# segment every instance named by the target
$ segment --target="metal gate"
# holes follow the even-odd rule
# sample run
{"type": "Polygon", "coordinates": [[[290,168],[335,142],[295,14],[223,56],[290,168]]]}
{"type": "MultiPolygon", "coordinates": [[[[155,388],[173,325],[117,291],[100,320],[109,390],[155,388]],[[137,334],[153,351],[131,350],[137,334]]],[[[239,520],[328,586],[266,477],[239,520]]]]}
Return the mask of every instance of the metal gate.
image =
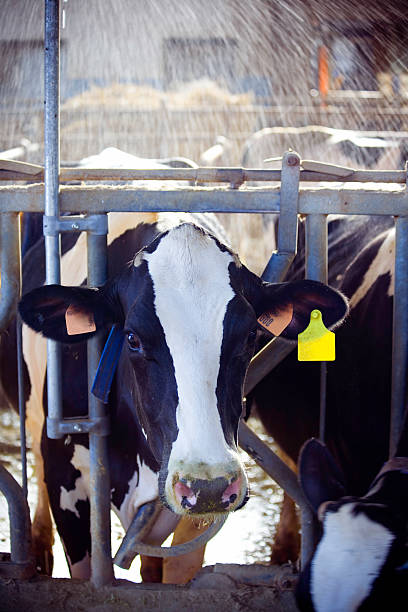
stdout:
{"type": "MultiPolygon", "coordinates": [[[[0,187],[1,271],[0,330],[4,330],[14,315],[21,288],[21,268],[19,212],[44,212],[44,230],[46,253],[46,284],[60,283],[60,232],[83,231],[87,233],[87,277],[89,286],[100,286],[106,281],[107,233],[107,212],[225,212],[280,213],[278,250],[272,254],[262,277],[269,282],[278,282],[288,269],[296,253],[299,214],[306,216],[306,277],[327,283],[327,214],[395,216],[396,236],[392,393],[390,452],[392,456],[401,427],[405,401],[408,336],[408,202],[406,171],[356,171],[317,162],[303,162],[294,151],[283,154],[281,170],[252,170],[240,168],[218,168],[139,170],[60,169],[59,154],[59,0],[45,0],[45,159],[44,170],[22,163],[20,172],[1,171],[0,178],[15,183],[11,186],[0,187]],[[80,186],[65,184],[70,181],[127,181],[140,179],[168,181],[170,187],[156,191],[120,185],[114,190],[101,184],[80,186]],[[225,184],[214,189],[196,186],[173,189],[170,182],[175,180],[199,184],[206,183],[225,184]],[[264,182],[279,182],[281,186],[239,187],[249,181],[264,182]],[[314,188],[300,186],[300,182],[318,182],[325,181],[327,186],[314,188]],[[367,182],[380,184],[375,189],[364,187],[367,182]],[[394,189],[385,188],[384,183],[395,183],[394,189]],[[18,181],[29,181],[29,185],[18,185],[18,181]]],[[[113,577],[110,537],[110,494],[107,449],[109,422],[105,406],[89,393],[89,416],[81,419],[64,419],[62,412],[60,350],[56,342],[47,340],[47,381],[48,403],[47,433],[50,438],[60,438],[67,434],[88,433],[90,446],[92,566],[92,581],[96,587],[110,583],[113,577]]],[[[239,444],[299,504],[302,520],[302,564],[308,559],[313,549],[313,515],[292,471],[242,422],[239,431],[239,444]]],[[[9,503],[11,531],[11,560],[0,564],[0,570],[15,576],[29,575],[33,571],[29,538],[30,523],[26,495],[26,475],[23,470],[23,488],[2,468],[0,472],[0,488],[9,503]]],[[[251,362],[246,381],[246,394],[293,349],[293,345],[275,337],[251,362]]],[[[91,385],[100,356],[99,338],[88,341],[88,378],[91,385]]],[[[21,327],[18,321],[19,398],[22,427],[22,446],[25,446],[22,376],[21,327]]],[[[324,362],[321,366],[321,413],[320,436],[324,439],[326,370],[324,362]]]]}

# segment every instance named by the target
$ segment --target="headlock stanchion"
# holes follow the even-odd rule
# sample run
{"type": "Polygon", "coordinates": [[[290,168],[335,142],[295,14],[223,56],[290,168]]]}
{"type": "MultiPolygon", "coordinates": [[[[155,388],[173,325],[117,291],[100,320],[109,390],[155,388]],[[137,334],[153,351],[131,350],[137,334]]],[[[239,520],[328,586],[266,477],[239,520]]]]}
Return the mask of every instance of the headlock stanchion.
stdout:
{"type": "MultiPolygon", "coordinates": [[[[408,213],[407,171],[358,171],[312,161],[302,162],[294,151],[284,153],[281,171],[238,168],[180,168],[147,170],[66,168],[59,170],[59,0],[45,0],[45,153],[44,170],[24,164],[19,171],[0,170],[0,180],[29,181],[29,185],[0,186],[1,268],[0,330],[4,329],[14,315],[20,290],[19,212],[43,212],[46,255],[46,284],[60,283],[60,233],[68,231],[86,232],[88,252],[87,282],[89,286],[100,286],[106,281],[108,212],[250,212],[279,214],[278,249],[272,256],[263,273],[264,280],[278,282],[285,275],[296,254],[298,215],[306,215],[306,277],[327,282],[327,214],[386,215],[395,217],[396,237],[391,432],[390,439],[391,456],[401,428],[405,402],[408,353],[408,213]],[[129,181],[143,180],[214,182],[228,184],[213,190],[199,186],[146,190],[134,185],[90,186],[89,181],[129,181]],[[236,188],[246,181],[281,181],[280,188],[271,186],[236,188]],[[405,189],[365,188],[363,182],[405,184],[405,189]],[[306,182],[327,181],[326,185],[317,189],[299,185],[306,182]],[[62,184],[74,180],[88,181],[86,186],[62,184]],[[359,182],[358,188],[352,189],[352,182],[359,182]]],[[[57,343],[49,340],[47,344],[47,381],[48,403],[47,433],[50,438],[62,438],[65,434],[88,433],[90,441],[92,566],[92,582],[97,586],[111,583],[113,576],[110,542],[110,494],[107,443],[109,420],[104,403],[90,393],[88,417],[64,420],[62,412],[60,354],[57,343]]],[[[302,564],[309,557],[314,545],[313,518],[294,473],[242,422],[239,429],[239,442],[263,469],[282,486],[302,509],[302,564]]],[[[11,507],[12,561],[30,567],[29,516],[21,488],[0,469],[0,490],[4,492],[11,507]],[[22,532],[21,545],[14,544],[22,532]]],[[[294,345],[276,337],[251,361],[245,384],[245,395],[285,357],[293,350],[294,345]]],[[[88,341],[88,380],[91,387],[98,365],[101,349],[99,337],[88,341]]],[[[324,365],[321,386],[321,418],[320,437],[324,437],[325,379],[324,365]]],[[[129,550],[136,551],[139,543],[136,532],[129,550]]],[[[23,387],[20,369],[19,388],[23,387]]]]}

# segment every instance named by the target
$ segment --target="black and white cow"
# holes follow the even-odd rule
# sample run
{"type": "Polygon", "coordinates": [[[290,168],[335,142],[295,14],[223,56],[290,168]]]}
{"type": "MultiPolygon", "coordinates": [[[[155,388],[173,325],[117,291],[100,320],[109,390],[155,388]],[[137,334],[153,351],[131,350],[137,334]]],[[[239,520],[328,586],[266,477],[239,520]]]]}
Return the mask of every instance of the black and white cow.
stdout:
{"type": "MultiPolygon", "coordinates": [[[[140,214],[110,214],[109,219],[109,281],[103,288],[89,289],[83,286],[86,281],[85,235],[63,238],[62,286],[44,286],[44,263],[43,240],[28,251],[24,264],[23,298],[20,305],[20,312],[25,323],[23,331],[24,357],[28,372],[26,387],[28,421],[34,442],[42,437],[41,448],[32,444],[40,468],[38,479],[42,494],[33,527],[35,539],[50,550],[50,543],[43,536],[50,526],[44,510],[48,494],[55,522],[64,544],[72,576],[87,578],[90,570],[89,497],[89,454],[87,436],[78,435],[59,440],[49,440],[43,430],[43,395],[46,366],[45,336],[63,342],[63,408],[65,417],[87,414],[86,341],[93,333],[66,334],[66,309],[93,317],[97,333],[105,334],[113,323],[123,328],[125,342],[109,399],[112,422],[110,453],[112,505],[126,529],[139,507],[160,495],[163,505],[178,515],[211,518],[237,509],[246,502],[248,491],[247,478],[236,451],[237,426],[242,412],[242,391],[246,370],[254,348],[258,316],[267,311],[277,317],[290,304],[294,316],[282,335],[292,339],[307,326],[311,310],[319,307],[327,327],[336,326],[346,316],[347,304],[341,293],[315,282],[303,281],[273,285],[264,283],[240,263],[239,259],[214,233],[215,221],[212,215],[140,214]]],[[[13,338],[10,332],[2,346],[2,375],[5,388],[13,397],[15,373],[10,373],[13,338]]]]}
{"type": "Polygon", "coordinates": [[[323,533],[311,560],[301,574],[296,593],[297,601],[301,610],[315,610],[319,612],[347,612],[390,609],[401,612],[406,609],[406,592],[408,576],[408,424],[406,421],[401,439],[394,457],[385,463],[364,496],[346,496],[345,478],[326,446],[314,438],[306,442],[300,453],[299,472],[303,490],[322,523],[323,533]]]}
{"type": "MultiPolygon", "coordinates": [[[[329,281],[348,297],[350,305],[349,316],[336,335],[336,361],[327,364],[327,413],[325,442],[328,450],[341,470],[343,483],[341,490],[337,491],[337,497],[348,494],[357,498],[371,497],[373,490],[370,486],[388,457],[391,388],[392,322],[394,283],[395,230],[392,219],[385,217],[340,218],[329,221],[329,281]]],[[[292,354],[286,359],[257,386],[248,399],[256,404],[257,412],[268,431],[291,459],[296,462],[302,445],[307,439],[317,436],[319,431],[319,393],[320,371],[318,364],[297,363],[296,355],[292,354]]],[[[337,582],[339,592],[348,590],[346,576],[340,575],[340,549],[332,545],[332,555],[324,556],[321,584],[326,582],[323,576],[331,575],[333,583],[337,582]]],[[[303,244],[288,278],[295,278],[304,274],[303,244]]],[[[328,514],[331,526],[325,541],[333,543],[342,537],[333,523],[337,520],[328,514]]],[[[373,554],[380,566],[384,561],[381,543],[372,545],[373,554]]],[[[315,608],[319,610],[354,610],[354,607],[341,607],[346,601],[339,596],[339,606],[315,608]]],[[[356,582],[364,584],[364,566],[354,569],[353,576],[356,582]]],[[[314,472],[316,489],[324,486],[324,474],[316,468],[314,472]]],[[[401,514],[407,526],[406,497],[401,493],[401,514]]],[[[316,441],[309,448],[308,455],[319,453],[321,447],[316,441]]],[[[338,520],[348,519],[348,505],[338,515],[338,520]]],[[[399,545],[407,554],[406,541],[399,539],[399,545]]],[[[396,480],[402,484],[407,477],[399,476],[396,480]]],[[[407,456],[406,446],[398,451],[407,456]]]]}

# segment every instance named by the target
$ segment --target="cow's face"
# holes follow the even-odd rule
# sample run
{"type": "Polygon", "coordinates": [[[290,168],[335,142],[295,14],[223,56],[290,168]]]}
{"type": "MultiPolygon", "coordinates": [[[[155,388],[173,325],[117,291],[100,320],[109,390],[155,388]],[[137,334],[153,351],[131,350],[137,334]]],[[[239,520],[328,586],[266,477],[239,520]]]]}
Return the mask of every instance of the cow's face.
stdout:
{"type": "Polygon", "coordinates": [[[296,596],[300,610],[319,610],[323,611],[369,609],[384,609],[390,602],[390,597],[396,596],[402,585],[406,585],[408,556],[406,542],[406,529],[408,513],[408,471],[408,458],[398,458],[395,466],[392,460],[386,464],[366,495],[362,498],[345,496],[344,477],[326,447],[319,441],[312,439],[305,444],[300,454],[299,469],[302,487],[308,500],[317,513],[322,525],[322,536],[310,561],[300,576],[296,596]]]}
{"type": "Polygon", "coordinates": [[[36,330],[62,341],[74,340],[66,334],[64,314],[70,304],[93,315],[97,329],[113,321],[123,326],[125,341],[117,374],[120,388],[126,388],[129,407],[137,416],[160,468],[159,488],[162,501],[176,513],[208,516],[234,510],[243,504],[247,497],[247,480],[236,449],[238,423],[242,412],[242,397],[245,374],[254,349],[258,317],[266,310],[277,315],[290,304],[294,317],[283,334],[294,339],[306,326],[312,309],[319,308],[327,325],[331,326],[344,317],[347,306],[339,294],[317,283],[306,281],[291,284],[269,285],[250,273],[229,250],[204,231],[190,224],[183,224],[157,237],[151,244],[136,255],[133,262],[120,277],[98,292],[82,288],[44,287],[23,298],[20,308],[23,319],[36,330]],[[53,331],[59,326],[58,335],[53,331]]]}

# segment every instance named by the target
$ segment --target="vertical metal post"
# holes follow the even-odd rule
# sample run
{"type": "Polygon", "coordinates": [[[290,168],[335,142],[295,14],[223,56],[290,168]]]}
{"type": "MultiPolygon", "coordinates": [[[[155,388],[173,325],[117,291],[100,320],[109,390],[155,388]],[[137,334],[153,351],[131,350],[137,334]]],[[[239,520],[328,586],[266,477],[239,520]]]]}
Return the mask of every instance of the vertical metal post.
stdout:
{"type": "MultiPolygon", "coordinates": [[[[90,478],[91,488],[90,492],[92,553],[91,560],[91,579],[94,586],[99,587],[111,583],[114,578],[111,549],[110,504],[110,482],[108,448],[108,439],[106,434],[90,432],[89,436],[90,456],[90,478]]],[[[100,287],[107,281],[107,235],[98,235],[88,231],[87,238],[87,245],[88,285],[92,287],[100,287]]],[[[90,391],[98,365],[102,347],[100,338],[96,336],[88,341],[88,388],[90,391]]],[[[89,392],[88,409],[90,419],[107,416],[107,407],[89,392]]]]}
{"type": "Polygon", "coordinates": [[[316,520],[313,512],[297,480],[295,473],[262,441],[258,437],[242,420],[239,425],[238,436],[240,446],[248,453],[261,468],[277,482],[280,487],[284,489],[287,493],[299,507],[301,512],[302,535],[301,550],[301,565],[303,568],[312,555],[316,542],[316,520]]]}
{"type": "Polygon", "coordinates": [[[395,239],[395,287],[394,294],[392,366],[391,420],[390,425],[390,458],[394,456],[402,428],[406,398],[406,375],[408,363],[408,217],[398,217],[395,221],[396,232],[395,239]]]}
{"type": "MultiPolygon", "coordinates": [[[[327,219],[326,215],[318,214],[307,215],[306,222],[306,229],[305,252],[306,260],[306,278],[319,281],[325,283],[328,281],[328,238],[327,219]]],[[[320,368],[321,372],[320,381],[320,405],[319,436],[320,440],[324,442],[325,438],[326,420],[326,401],[327,379],[327,362],[321,362],[320,368]]]]}
{"type": "MultiPolygon", "coordinates": [[[[44,138],[45,152],[44,167],[45,189],[45,216],[59,218],[59,73],[59,0],[45,0],[45,93],[44,138]]],[[[62,395],[60,346],[54,341],[47,339],[47,363],[48,421],[62,418],[62,395]]],[[[60,284],[60,235],[56,230],[53,235],[47,234],[45,240],[46,284],[60,284]]],[[[47,427],[48,436],[57,438],[63,435],[55,432],[55,428],[47,427]]]]}
{"type": "Polygon", "coordinates": [[[300,158],[298,154],[294,152],[286,152],[283,157],[282,161],[281,182],[280,208],[278,234],[278,250],[273,253],[262,275],[262,279],[269,282],[278,282],[283,279],[291,264],[297,252],[298,220],[297,221],[298,210],[300,167],[300,158]]]}
{"type": "Polygon", "coordinates": [[[21,464],[22,468],[22,489],[26,499],[28,494],[27,473],[27,464],[26,441],[26,429],[25,425],[26,415],[26,407],[24,393],[23,361],[22,344],[22,322],[20,316],[17,314],[16,323],[17,349],[17,361],[18,383],[18,401],[20,425],[21,464]]]}

